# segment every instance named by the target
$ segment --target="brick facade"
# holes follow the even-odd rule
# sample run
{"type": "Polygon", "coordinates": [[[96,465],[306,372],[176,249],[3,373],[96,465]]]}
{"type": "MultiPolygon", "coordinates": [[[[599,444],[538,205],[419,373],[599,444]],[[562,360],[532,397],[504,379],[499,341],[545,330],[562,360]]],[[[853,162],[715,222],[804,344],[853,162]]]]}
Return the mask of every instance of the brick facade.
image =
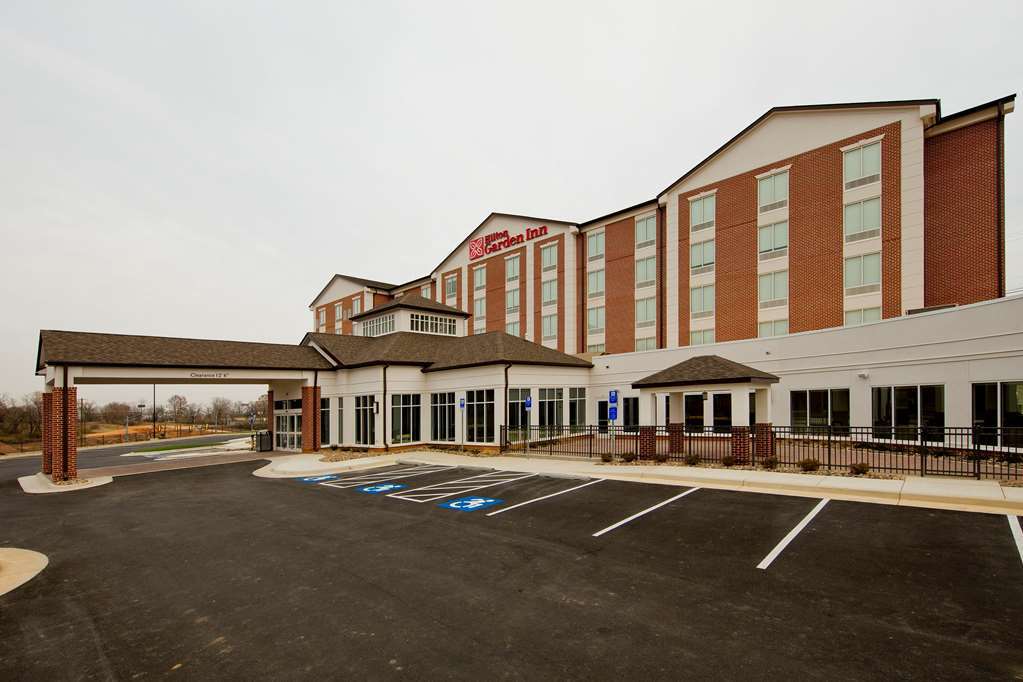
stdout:
{"type": "Polygon", "coordinates": [[[42,409],[41,420],[42,442],[42,472],[47,475],[50,475],[52,471],[52,438],[53,428],[51,420],[52,418],[52,393],[45,391],[42,395],[42,409]]]}
{"type": "MultiPolygon", "coordinates": [[[[565,249],[567,244],[564,235],[560,234],[553,237],[534,242],[533,247],[534,280],[533,285],[534,325],[534,342],[542,344],[543,340],[542,318],[545,314],[542,301],[542,284],[543,276],[541,251],[543,247],[552,244],[557,244],[557,299],[556,306],[548,311],[553,310],[557,312],[557,350],[564,352],[565,345],[565,249]]],[[[524,305],[524,298],[520,298],[520,305],[524,305]]]]}
{"type": "Polygon", "coordinates": [[[758,422],[754,427],[754,454],[757,461],[761,462],[766,458],[774,455],[774,437],[771,423],[762,423],[758,422]]]}
{"type": "Polygon", "coordinates": [[[302,452],[316,452],[320,450],[320,406],[321,388],[317,386],[302,386],[302,405],[301,421],[302,425],[302,452]]]}
{"type": "Polygon", "coordinates": [[[734,459],[736,464],[744,464],[750,461],[751,448],[750,429],[746,426],[732,426],[731,433],[731,440],[730,453],[734,459]]]}
{"type": "Polygon", "coordinates": [[[77,387],[72,386],[67,388],[54,388],[51,393],[50,422],[52,456],[51,461],[51,478],[54,482],[77,479],[78,416],[77,387]]]}
{"type": "Polygon", "coordinates": [[[639,426],[639,450],[638,455],[639,459],[652,459],[656,453],[656,426],[639,426]]]}
{"type": "Polygon", "coordinates": [[[925,183],[924,190],[925,235],[924,244],[924,306],[972,303],[1004,296],[1004,226],[1000,218],[1001,185],[999,168],[1001,158],[999,120],[988,120],[924,140],[925,183]]]}
{"type": "Polygon", "coordinates": [[[633,352],[635,347],[635,216],[630,217],[608,224],[605,228],[605,349],[607,353],[633,352]]]}

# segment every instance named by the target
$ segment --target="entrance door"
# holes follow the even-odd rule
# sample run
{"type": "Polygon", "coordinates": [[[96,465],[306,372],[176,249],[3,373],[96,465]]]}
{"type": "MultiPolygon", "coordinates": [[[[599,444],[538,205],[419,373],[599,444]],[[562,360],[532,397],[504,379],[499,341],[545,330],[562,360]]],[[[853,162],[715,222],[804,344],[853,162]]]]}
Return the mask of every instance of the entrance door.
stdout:
{"type": "Polygon", "coordinates": [[[608,419],[608,400],[598,400],[597,412],[598,430],[601,432],[607,432],[609,420],[608,419]]]}

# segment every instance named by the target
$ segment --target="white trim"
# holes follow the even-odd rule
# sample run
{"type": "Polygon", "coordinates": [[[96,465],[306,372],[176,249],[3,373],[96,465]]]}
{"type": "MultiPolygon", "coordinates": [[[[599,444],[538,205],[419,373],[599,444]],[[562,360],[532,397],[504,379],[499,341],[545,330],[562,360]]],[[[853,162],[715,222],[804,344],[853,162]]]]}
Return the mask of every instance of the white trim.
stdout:
{"type": "Polygon", "coordinates": [[[844,153],[855,149],[881,140],[885,137],[883,133],[879,135],[868,139],[861,140],[839,148],[841,152],[844,153]]]}
{"type": "Polygon", "coordinates": [[[687,197],[687,200],[690,202],[704,198],[711,195],[716,195],[718,188],[707,190],[697,194],[687,197]]]}
{"type": "Polygon", "coordinates": [[[771,551],[757,566],[757,569],[766,570],[788,545],[812,520],[823,508],[830,500],[830,498],[823,498],[818,503],[771,551]]]}
{"type": "Polygon", "coordinates": [[[779,173],[789,171],[792,165],[791,163],[781,167],[775,168],[760,174],[754,176],[756,180],[760,181],[759,180],[779,173]]]}
{"type": "Polygon", "coordinates": [[[1014,515],[1007,515],[1009,526],[1022,563],[1023,561],[1023,535],[1018,518],[1014,515]]]}

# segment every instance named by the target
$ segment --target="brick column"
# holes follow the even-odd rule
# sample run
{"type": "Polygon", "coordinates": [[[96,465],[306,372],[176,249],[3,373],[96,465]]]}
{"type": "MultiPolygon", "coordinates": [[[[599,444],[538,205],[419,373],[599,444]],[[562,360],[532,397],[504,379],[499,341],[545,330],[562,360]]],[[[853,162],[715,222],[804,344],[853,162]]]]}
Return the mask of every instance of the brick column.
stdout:
{"type": "Polygon", "coordinates": [[[755,449],[754,453],[757,460],[762,461],[766,458],[774,455],[774,439],[771,423],[758,423],[755,426],[755,437],[754,441],[755,449]]]}
{"type": "Polygon", "coordinates": [[[734,458],[737,464],[749,463],[750,457],[750,430],[748,426],[731,426],[731,454],[734,458]]]}
{"type": "Polygon", "coordinates": [[[42,472],[46,475],[50,475],[52,471],[52,433],[53,431],[51,421],[52,417],[51,413],[52,407],[52,393],[46,391],[42,396],[41,430],[42,440],[42,472]]]}
{"type": "Polygon", "coordinates": [[[673,454],[682,454],[684,449],[684,424],[680,423],[672,423],[668,425],[669,441],[669,451],[673,454]]]}
{"type": "Polygon", "coordinates": [[[73,386],[68,388],[54,388],[51,394],[50,420],[51,438],[51,478],[54,482],[77,479],[77,431],[78,423],[77,388],[73,386]],[[67,406],[67,414],[64,413],[65,397],[67,406]],[[65,437],[66,439],[66,461],[65,458],[65,437]]]}
{"type": "Polygon", "coordinates": [[[639,426],[639,450],[638,455],[640,459],[652,459],[656,452],[656,426],[639,426]]]}
{"type": "Polygon", "coordinates": [[[274,443],[274,431],[275,427],[274,414],[274,395],[272,390],[267,391],[267,407],[266,411],[267,417],[267,428],[270,434],[272,443],[274,443]]]}
{"type": "Polygon", "coordinates": [[[319,404],[321,391],[320,387],[304,386],[302,390],[302,452],[318,452],[320,448],[320,409],[319,404]]]}

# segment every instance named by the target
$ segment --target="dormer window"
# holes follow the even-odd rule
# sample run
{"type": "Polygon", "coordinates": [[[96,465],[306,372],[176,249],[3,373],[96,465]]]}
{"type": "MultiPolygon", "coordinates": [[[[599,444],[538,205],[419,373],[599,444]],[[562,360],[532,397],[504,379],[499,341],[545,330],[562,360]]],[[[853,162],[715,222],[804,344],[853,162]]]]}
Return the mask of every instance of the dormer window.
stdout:
{"type": "Polygon", "coordinates": [[[364,321],[361,326],[363,336],[373,337],[395,332],[395,314],[388,314],[372,318],[364,321]]]}

